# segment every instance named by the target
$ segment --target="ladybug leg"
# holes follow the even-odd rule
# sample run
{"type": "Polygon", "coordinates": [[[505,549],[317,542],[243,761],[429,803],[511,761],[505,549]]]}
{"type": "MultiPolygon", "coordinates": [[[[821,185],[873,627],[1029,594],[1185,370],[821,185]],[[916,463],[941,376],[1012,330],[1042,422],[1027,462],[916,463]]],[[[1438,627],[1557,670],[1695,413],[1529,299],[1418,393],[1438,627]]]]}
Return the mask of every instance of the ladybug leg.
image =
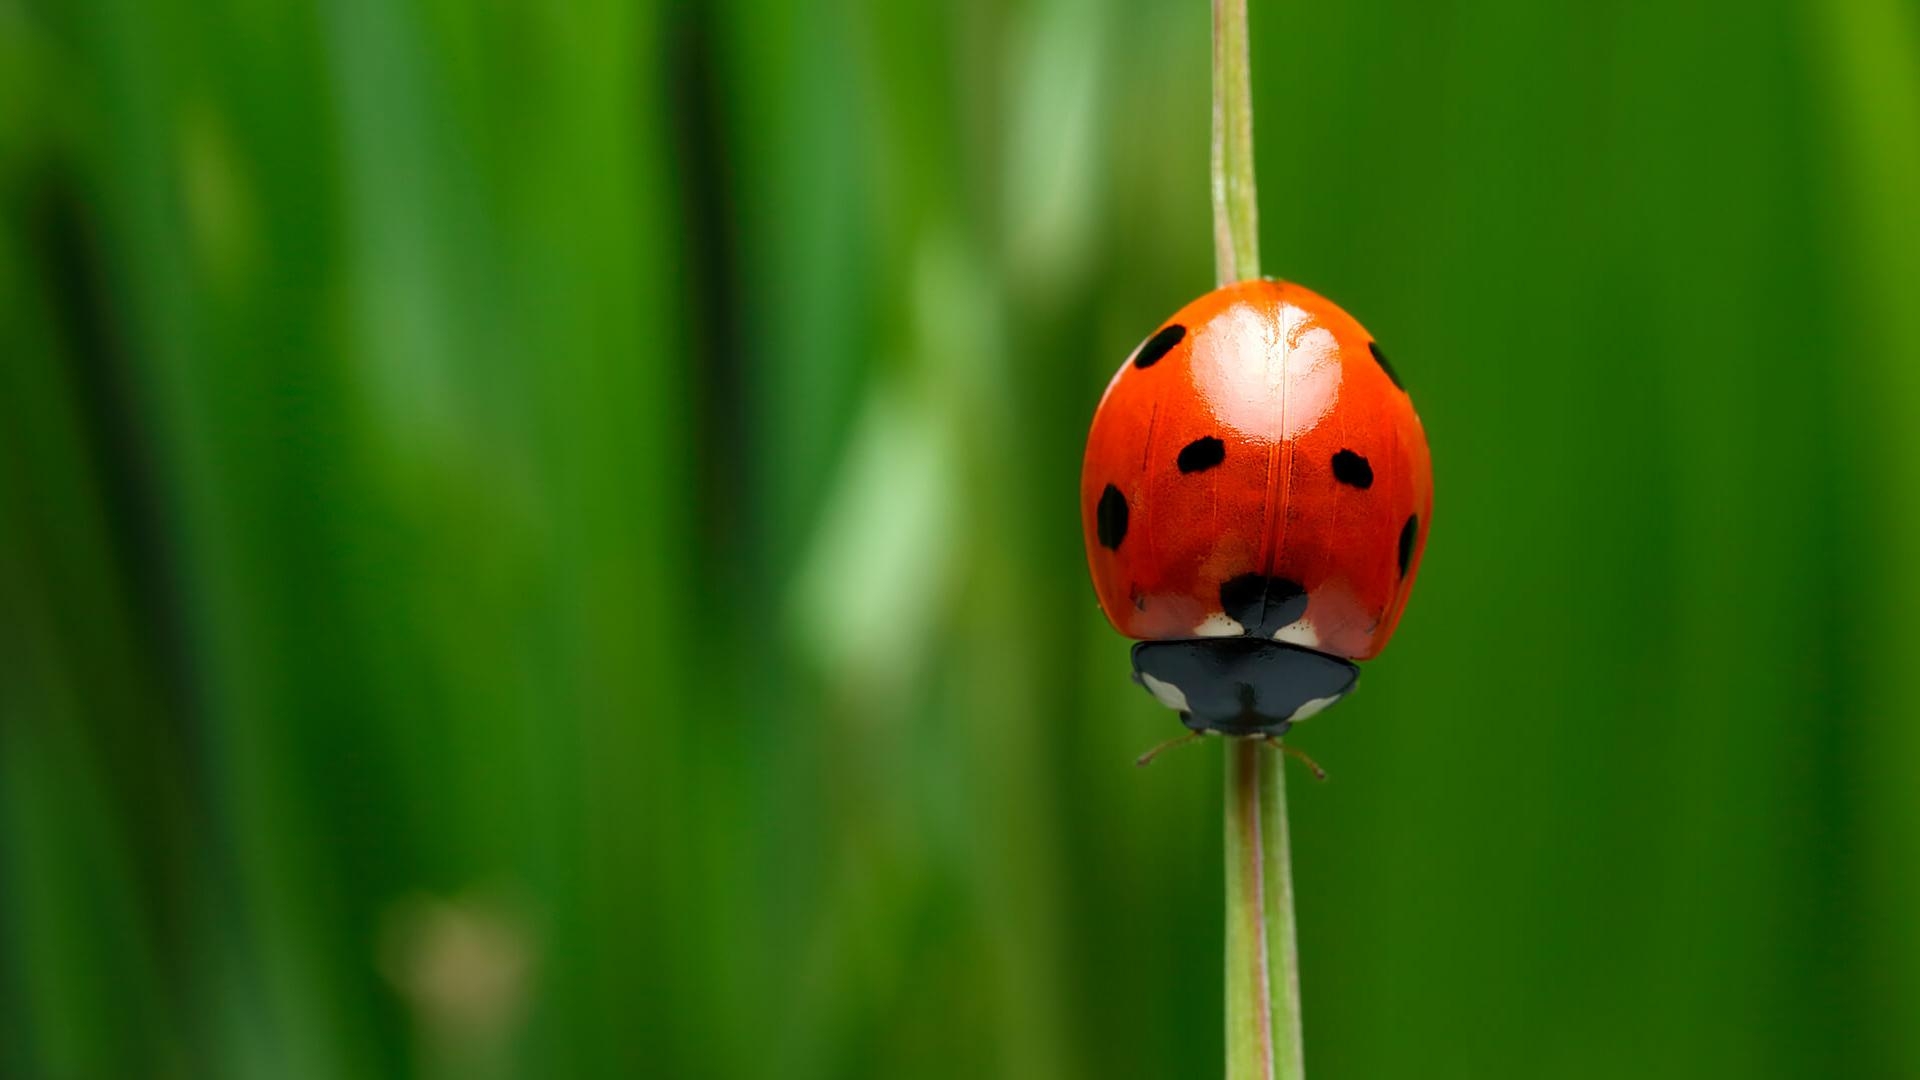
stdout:
{"type": "Polygon", "coordinates": [[[1167,740],[1147,751],[1136,759],[1136,766],[1143,767],[1150,765],[1152,761],[1165,752],[1191,743],[1203,737],[1204,732],[1196,731],[1191,731],[1183,735],[1167,740]]]}
{"type": "Polygon", "coordinates": [[[1296,747],[1284,743],[1279,736],[1268,735],[1264,738],[1268,745],[1296,759],[1305,765],[1318,781],[1325,781],[1329,778],[1325,770],[1307,754],[1296,747]]]}

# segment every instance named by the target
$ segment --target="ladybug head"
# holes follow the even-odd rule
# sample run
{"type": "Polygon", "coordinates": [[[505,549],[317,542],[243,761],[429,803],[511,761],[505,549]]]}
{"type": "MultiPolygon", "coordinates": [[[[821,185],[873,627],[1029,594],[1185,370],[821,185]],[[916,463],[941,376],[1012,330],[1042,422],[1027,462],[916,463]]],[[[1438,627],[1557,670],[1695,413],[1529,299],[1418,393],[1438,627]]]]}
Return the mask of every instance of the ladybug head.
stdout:
{"type": "Polygon", "coordinates": [[[1353,662],[1296,646],[1249,636],[1136,643],[1132,651],[1135,678],[1161,702],[1180,713],[1184,724],[1192,730],[1240,736],[1284,735],[1293,724],[1319,713],[1349,692],[1360,674],[1353,662]]]}

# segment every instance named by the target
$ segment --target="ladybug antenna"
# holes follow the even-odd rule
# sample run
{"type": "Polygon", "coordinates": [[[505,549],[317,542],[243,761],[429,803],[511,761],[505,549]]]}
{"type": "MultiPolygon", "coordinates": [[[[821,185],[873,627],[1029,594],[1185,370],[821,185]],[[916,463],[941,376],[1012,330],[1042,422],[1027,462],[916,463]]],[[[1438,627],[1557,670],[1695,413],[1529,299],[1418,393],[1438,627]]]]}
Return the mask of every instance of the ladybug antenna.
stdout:
{"type": "Polygon", "coordinates": [[[1303,763],[1311,772],[1317,781],[1325,782],[1329,776],[1324,769],[1306,753],[1296,747],[1285,743],[1277,736],[1267,736],[1266,741],[1271,746],[1303,763]]]}
{"type": "Polygon", "coordinates": [[[1202,737],[1203,733],[1198,731],[1192,731],[1161,743],[1138,757],[1136,761],[1136,766],[1145,767],[1149,765],[1164,752],[1195,742],[1202,737]]]}

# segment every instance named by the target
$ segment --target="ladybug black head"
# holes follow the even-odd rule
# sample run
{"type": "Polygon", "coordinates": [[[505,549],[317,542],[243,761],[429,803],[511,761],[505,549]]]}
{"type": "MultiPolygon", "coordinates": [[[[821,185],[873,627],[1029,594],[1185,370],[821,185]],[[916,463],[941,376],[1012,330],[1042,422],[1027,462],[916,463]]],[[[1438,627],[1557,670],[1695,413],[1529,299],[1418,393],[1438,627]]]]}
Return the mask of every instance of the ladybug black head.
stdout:
{"type": "Polygon", "coordinates": [[[1282,735],[1295,723],[1319,712],[1349,692],[1359,677],[1359,668],[1349,661],[1290,644],[1253,636],[1139,642],[1132,649],[1135,678],[1163,703],[1179,711],[1187,728],[1235,736],[1282,735]]]}

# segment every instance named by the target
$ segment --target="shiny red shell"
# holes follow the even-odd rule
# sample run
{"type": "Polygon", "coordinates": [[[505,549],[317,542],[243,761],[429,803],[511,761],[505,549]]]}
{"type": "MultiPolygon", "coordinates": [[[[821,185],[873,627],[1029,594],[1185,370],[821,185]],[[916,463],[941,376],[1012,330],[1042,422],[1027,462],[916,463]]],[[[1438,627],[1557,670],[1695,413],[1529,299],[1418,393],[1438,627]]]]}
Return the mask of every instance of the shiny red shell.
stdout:
{"type": "Polygon", "coordinates": [[[1275,639],[1349,659],[1367,659],[1382,651],[1399,620],[1417,575],[1432,512],[1431,460],[1424,430],[1408,396],[1369,333],[1341,308],[1305,287],[1256,279],[1219,288],[1182,308],[1120,367],[1098,407],[1089,433],[1081,486],[1084,533],[1091,573],[1103,611],[1121,634],[1146,640],[1243,635],[1254,631],[1229,616],[1234,580],[1257,574],[1305,592],[1305,614],[1271,634],[1275,639]]]}

